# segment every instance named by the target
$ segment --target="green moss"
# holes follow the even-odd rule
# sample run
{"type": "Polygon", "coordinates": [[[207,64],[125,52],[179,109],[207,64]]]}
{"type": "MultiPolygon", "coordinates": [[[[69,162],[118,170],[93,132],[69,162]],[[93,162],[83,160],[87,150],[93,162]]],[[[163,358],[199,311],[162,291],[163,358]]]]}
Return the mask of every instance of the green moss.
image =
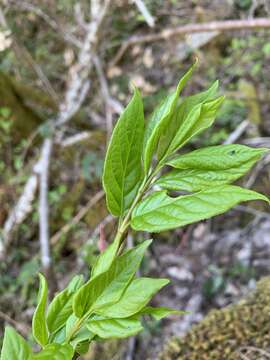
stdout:
{"type": "Polygon", "coordinates": [[[175,338],[171,339],[160,357],[160,360],[231,360],[240,358],[237,352],[244,347],[254,347],[263,350],[269,350],[270,346],[270,276],[258,282],[256,291],[240,302],[220,310],[213,310],[198,324],[189,331],[185,337],[179,338],[175,338]]]}
{"type": "Polygon", "coordinates": [[[23,92],[21,95],[17,92],[15,88],[12,80],[4,73],[0,72],[0,107],[5,107],[11,109],[11,121],[13,122],[12,127],[12,134],[16,136],[17,134],[21,137],[30,134],[33,129],[41,122],[41,118],[29,107],[25,103],[23,97],[23,92]]]}

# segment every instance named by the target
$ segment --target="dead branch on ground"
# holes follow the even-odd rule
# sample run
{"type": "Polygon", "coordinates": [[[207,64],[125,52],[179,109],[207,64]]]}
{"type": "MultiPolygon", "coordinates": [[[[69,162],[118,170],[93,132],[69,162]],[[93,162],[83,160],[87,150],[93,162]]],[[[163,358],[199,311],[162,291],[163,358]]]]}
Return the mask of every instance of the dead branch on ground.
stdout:
{"type": "Polygon", "coordinates": [[[172,37],[194,33],[205,32],[215,32],[219,31],[221,32],[237,30],[248,30],[265,29],[270,28],[270,19],[266,18],[256,18],[258,19],[237,20],[215,21],[206,23],[190,24],[185,25],[172,28],[168,28],[158,33],[149,34],[145,35],[134,35],[124,42],[123,43],[113,59],[110,64],[110,68],[114,66],[121,60],[128,48],[134,45],[146,43],[150,43],[163,40],[167,40],[172,37]]]}

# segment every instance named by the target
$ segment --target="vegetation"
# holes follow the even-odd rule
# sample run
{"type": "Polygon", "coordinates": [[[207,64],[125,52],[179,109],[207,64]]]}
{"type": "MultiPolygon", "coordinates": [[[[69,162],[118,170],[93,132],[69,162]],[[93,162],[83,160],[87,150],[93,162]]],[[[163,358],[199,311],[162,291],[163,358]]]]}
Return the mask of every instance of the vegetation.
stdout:
{"type": "MultiPolygon", "coordinates": [[[[270,149],[269,95],[270,48],[269,44],[270,8],[267,1],[225,0],[214,1],[106,0],[3,0],[0,8],[0,353],[4,339],[19,339],[25,346],[17,348],[13,340],[10,346],[16,351],[30,352],[30,357],[59,351],[63,359],[70,355],[69,350],[82,359],[155,360],[161,355],[167,358],[226,356],[250,360],[269,352],[267,302],[260,279],[269,275],[270,231],[269,199],[270,193],[270,149]],[[105,323],[99,305],[88,318],[88,301],[75,313],[75,297],[98,278],[114,269],[120,258],[133,251],[140,252],[141,262],[134,259],[134,274],[114,296],[114,302],[106,305],[108,327],[98,336],[98,325],[105,323]],[[257,287],[252,310],[241,311],[242,300],[257,287]],[[132,307],[122,305],[134,291],[132,307]],[[95,268],[103,265],[105,272],[95,276],[95,268]],[[232,311],[227,318],[227,305],[235,304],[232,311]],[[214,309],[210,322],[202,320],[214,309]],[[265,321],[256,315],[261,308],[265,321]],[[166,343],[171,344],[168,351],[162,351],[166,343]],[[68,338],[71,346],[61,347],[68,338]],[[135,315],[123,317],[126,310],[135,315]],[[183,77],[175,90],[176,79],[183,77]],[[232,332],[229,323],[233,324],[237,333],[232,332]],[[198,57],[198,64],[188,70],[198,57]],[[260,200],[239,203],[252,198],[260,200]],[[37,297],[38,280],[41,288],[37,297]],[[77,345],[74,338],[83,340],[77,345]],[[253,346],[258,353],[250,353],[253,346]],[[137,291],[140,286],[148,291],[137,291]],[[70,320],[64,321],[63,312],[70,320]],[[129,327],[120,327],[129,321],[129,327]]],[[[104,287],[105,298],[112,293],[104,287]]],[[[100,301],[93,295],[93,303],[100,301]]]]}
{"type": "Polygon", "coordinates": [[[168,96],[157,106],[145,127],[143,104],[139,91],[135,87],[133,97],[118,121],[109,144],[105,160],[103,176],[103,185],[106,193],[107,205],[112,215],[119,218],[117,233],[113,242],[104,252],[99,255],[91,271],[90,279],[85,283],[82,275],[75,276],[64,290],[57,294],[47,308],[48,286],[45,277],[40,273],[40,286],[37,305],[32,322],[32,335],[43,350],[34,354],[27,342],[11,327],[6,328],[0,360],[17,359],[25,360],[52,357],[56,359],[73,359],[86,352],[91,342],[113,338],[125,338],[136,334],[142,330],[140,318],[148,314],[158,320],[170,314],[182,312],[165,307],[153,307],[147,306],[153,295],[168,283],[168,279],[155,279],[135,276],[146,250],[152,244],[150,239],[131,249],[124,251],[125,235],[129,227],[137,231],[160,232],[203,220],[226,211],[240,202],[252,200],[268,200],[264,195],[230,184],[246,173],[268,149],[255,149],[240,145],[223,145],[204,148],[180,155],[176,152],[181,148],[193,137],[212,125],[218,109],[224,98],[216,95],[218,87],[217,81],[207,90],[179,101],[180,92],[192,74],[195,64],[181,79],[175,91],[168,96]],[[171,190],[185,193],[173,198],[166,193],[171,190]],[[162,169],[167,165],[173,169],[161,175],[162,169]]]}

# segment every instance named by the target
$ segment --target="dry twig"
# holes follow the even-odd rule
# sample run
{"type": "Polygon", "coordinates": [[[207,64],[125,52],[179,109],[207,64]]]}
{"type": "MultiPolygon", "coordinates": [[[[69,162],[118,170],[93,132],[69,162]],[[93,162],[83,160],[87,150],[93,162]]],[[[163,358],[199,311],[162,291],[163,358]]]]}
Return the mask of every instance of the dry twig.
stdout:
{"type": "Polygon", "coordinates": [[[232,144],[240,138],[241,136],[247,129],[250,124],[251,123],[247,120],[243,120],[239,125],[229,136],[224,142],[223,144],[232,144]]]}
{"type": "Polygon", "coordinates": [[[45,273],[47,273],[50,267],[51,263],[50,251],[49,240],[49,215],[48,194],[49,172],[49,167],[52,149],[53,145],[53,140],[50,138],[46,138],[44,142],[41,150],[41,154],[39,162],[35,166],[35,170],[39,178],[39,226],[40,232],[39,236],[41,253],[41,261],[42,267],[45,273]]]}
{"type": "Polygon", "coordinates": [[[0,318],[2,319],[13,326],[21,333],[26,337],[28,337],[31,330],[26,324],[22,324],[18,322],[13,319],[8,315],[1,311],[0,312],[0,318]]]}
{"type": "MultiPolygon", "coordinates": [[[[57,128],[61,128],[69,122],[82,105],[90,86],[90,82],[88,78],[93,66],[92,57],[95,52],[98,40],[98,34],[103,20],[110,4],[110,0],[105,0],[103,4],[99,1],[95,2],[97,10],[87,27],[85,37],[83,41],[83,46],[80,51],[78,57],[78,62],[70,69],[69,80],[63,103],[60,105],[59,112],[56,118],[50,121],[52,137],[51,139],[45,139],[42,146],[39,159],[34,167],[34,173],[30,178],[33,185],[30,190],[27,183],[17,204],[12,211],[10,216],[4,226],[6,230],[4,234],[4,239],[0,247],[0,257],[3,256],[4,251],[7,244],[7,239],[11,239],[10,234],[13,229],[21,223],[19,220],[25,219],[31,210],[31,205],[34,198],[37,185],[37,175],[35,168],[41,163],[45,163],[45,156],[47,161],[46,165],[49,167],[49,158],[48,154],[45,150],[48,146],[48,142],[54,142],[54,138],[57,134],[57,128]],[[17,212],[18,208],[20,211],[19,217],[17,212]],[[9,225],[7,229],[6,223],[9,225]]],[[[40,228],[41,233],[46,227],[48,230],[48,213],[42,208],[43,215],[42,220],[47,223],[40,228]]],[[[45,196],[45,187],[43,187],[44,192],[43,196],[45,196]]],[[[43,174],[43,180],[45,181],[45,174],[43,174]]],[[[43,202],[43,206],[46,206],[46,202],[43,202]]],[[[41,204],[40,209],[41,212],[41,204]]]]}
{"type": "Polygon", "coordinates": [[[258,19],[237,20],[215,21],[206,23],[190,24],[173,28],[169,28],[162,31],[158,33],[143,35],[135,35],[131,37],[126,41],[122,45],[118,51],[116,55],[110,64],[111,67],[115,66],[122,58],[128,48],[136,44],[149,43],[162,40],[167,40],[172,37],[176,36],[189,34],[191,33],[220,31],[224,32],[227,31],[249,29],[263,29],[270,28],[270,19],[266,18],[256,18],[258,19]]]}
{"type": "MultiPolygon", "coordinates": [[[[11,46],[17,58],[19,63],[23,60],[32,68],[40,80],[48,94],[49,94],[57,106],[58,102],[58,96],[54,90],[50,82],[47,77],[44,73],[41,68],[34,60],[31,55],[28,51],[18,40],[14,35],[11,31],[11,33],[12,42],[11,46]]],[[[8,30],[10,30],[4,13],[1,7],[0,8],[0,25],[8,30]]]]}
{"type": "Polygon", "coordinates": [[[138,8],[144,18],[146,22],[150,27],[154,27],[155,23],[155,19],[154,18],[150,13],[145,4],[142,0],[134,0],[134,2],[138,8]]]}
{"type": "Polygon", "coordinates": [[[56,21],[42,10],[41,8],[26,1],[19,0],[8,0],[8,4],[13,7],[19,8],[24,11],[28,11],[33,13],[44,20],[48,25],[58,33],[60,33],[64,40],[69,43],[79,48],[83,47],[82,46],[82,43],[74,36],[67,31],[67,29],[62,29],[56,21]]]}
{"type": "Polygon", "coordinates": [[[98,56],[95,56],[93,60],[95,65],[100,84],[101,90],[105,103],[106,122],[107,138],[107,143],[109,140],[112,132],[113,122],[113,113],[120,113],[124,110],[122,104],[115,99],[111,97],[106,77],[102,67],[101,62],[98,56]]]}
{"type": "Polygon", "coordinates": [[[59,231],[54,234],[50,240],[50,244],[54,245],[59,241],[61,237],[65,235],[75,226],[76,226],[87,213],[98,201],[102,199],[104,195],[104,191],[99,191],[98,193],[94,195],[94,197],[89,200],[85,206],[81,208],[77,214],[73,217],[71,221],[70,221],[62,227],[59,231]]]}

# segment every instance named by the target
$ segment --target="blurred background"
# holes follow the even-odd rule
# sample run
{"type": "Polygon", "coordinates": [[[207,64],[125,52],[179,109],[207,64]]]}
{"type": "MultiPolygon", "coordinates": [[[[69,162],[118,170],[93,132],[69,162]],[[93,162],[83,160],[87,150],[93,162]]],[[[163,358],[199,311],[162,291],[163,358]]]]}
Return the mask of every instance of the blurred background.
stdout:
{"type": "MultiPolygon", "coordinates": [[[[145,114],[149,115],[158,102],[174,88],[180,78],[197,57],[200,63],[192,79],[183,91],[185,96],[207,88],[216,79],[220,80],[221,93],[227,97],[213,127],[191,142],[189,150],[204,146],[236,142],[253,146],[270,147],[270,2],[266,0],[172,0],[114,1],[64,0],[1,0],[0,5],[0,291],[0,336],[6,324],[14,325],[23,335],[28,333],[36,301],[38,285],[37,272],[43,270],[49,278],[51,293],[64,287],[72,276],[79,272],[88,275],[96,255],[113,239],[115,220],[108,213],[101,184],[103,161],[107,142],[115,122],[130,98],[134,82],[144,95],[145,114]]],[[[220,308],[237,301],[254,288],[257,280],[270,273],[270,214],[264,202],[239,205],[226,214],[204,222],[153,236],[154,244],[144,260],[140,273],[171,278],[171,283],[154,300],[155,305],[163,305],[190,311],[188,315],[171,317],[160,322],[147,322],[145,331],[137,337],[120,343],[112,342],[95,346],[84,359],[90,359],[94,351],[100,359],[156,359],[159,351],[170,336],[183,334],[213,308],[220,308]]],[[[239,183],[270,196],[270,157],[266,155],[239,183]]],[[[128,239],[129,246],[139,241],[147,235],[129,233],[128,239]]]]}

